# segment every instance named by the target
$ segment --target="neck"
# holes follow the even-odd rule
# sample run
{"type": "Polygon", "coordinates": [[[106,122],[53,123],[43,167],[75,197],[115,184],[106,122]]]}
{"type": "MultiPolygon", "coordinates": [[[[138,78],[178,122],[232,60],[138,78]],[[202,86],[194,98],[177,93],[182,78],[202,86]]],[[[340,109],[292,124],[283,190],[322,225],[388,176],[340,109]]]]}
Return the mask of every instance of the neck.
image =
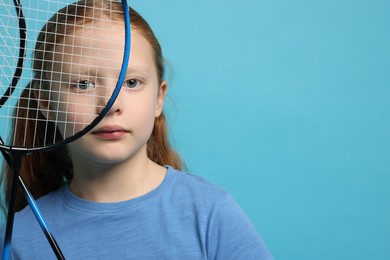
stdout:
{"type": "Polygon", "coordinates": [[[97,202],[117,202],[132,199],[144,195],[157,187],[163,180],[165,175],[166,169],[154,163],[146,156],[137,160],[129,160],[119,163],[110,164],[106,163],[100,163],[74,159],[73,161],[74,171],[74,176],[69,186],[71,191],[77,196],[84,199],[97,202]]]}

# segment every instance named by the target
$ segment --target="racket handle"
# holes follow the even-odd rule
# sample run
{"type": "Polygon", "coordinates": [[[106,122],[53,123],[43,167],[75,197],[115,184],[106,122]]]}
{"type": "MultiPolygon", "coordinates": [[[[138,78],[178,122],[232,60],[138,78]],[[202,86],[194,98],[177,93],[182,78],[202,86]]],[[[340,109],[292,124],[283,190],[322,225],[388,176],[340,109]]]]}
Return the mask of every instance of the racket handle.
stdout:
{"type": "Polygon", "coordinates": [[[47,226],[45,221],[33,197],[25,185],[21,177],[19,175],[19,187],[22,189],[24,196],[28,202],[35,216],[51,247],[57,258],[58,259],[64,260],[65,258],[59,246],[49,230],[48,226],[47,226]]]}
{"type": "Polygon", "coordinates": [[[5,235],[4,238],[4,242],[2,260],[8,260],[10,255],[12,238],[12,234],[13,230],[14,222],[15,209],[17,193],[17,184],[21,166],[22,158],[24,156],[17,151],[14,151],[13,155],[12,166],[12,174],[11,191],[8,209],[5,235]]]}
{"type": "MultiPolygon", "coordinates": [[[[23,192],[23,194],[28,203],[32,210],[40,226],[46,237],[46,238],[50,245],[57,258],[57,259],[66,260],[58,244],[55,239],[52,235],[34,199],[20,176],[18,176],[18,182],[19,186],[23,192]]],[[[9,155],[5,151],[1,150],[2,155],[9,166],[12,166],[12,161],[9,155]]],[[[6,250],[4,246],[3,255],[3,259],[8,259],[10,251],[10,247],[7,246],[6,250]]],[[[1,136],[0,141],[3,143],[1,136]]]]}

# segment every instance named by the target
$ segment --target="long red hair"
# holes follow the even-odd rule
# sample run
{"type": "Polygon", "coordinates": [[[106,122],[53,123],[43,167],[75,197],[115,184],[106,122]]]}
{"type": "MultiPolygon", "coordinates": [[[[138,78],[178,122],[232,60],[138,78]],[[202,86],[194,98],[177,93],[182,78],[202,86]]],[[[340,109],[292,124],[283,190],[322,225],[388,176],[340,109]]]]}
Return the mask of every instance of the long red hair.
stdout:
{"type": "MultiPolygon", "coordinates": [[[[71,5],[58,11],[46,24],[39,35],[35,48],[33,68],[36,74],[40,73],[39,68],[44,68],[45,54],[54,48],[55,43],[64,39],[54,35],[65,35],[75,30],[75,26],[82,26],[89,22],[93,21],[93,6],[103,10],[100,14],[114,20],[123,20],[122,5],[117,2],[105,0],[99,1],[85,0],[79,2],[75,5],[71,5]]],[[[36,152],[29,155],[23,160],[21,171],[21,177],[35,198],[38,198],[62,186],[72,178],[73,165],[65,146],[46,152],[36,152]]],[[[170,165],[178,169],[183,169],[183,161],[170,145],[165,117],[163,112],[155,121],[153,130],[147,145],[147,155],[151,160],[160,165],[170,165]]],[[[138,30],[153,47],[158,77],[161,84],[164,78],[164,62],[161,47],[149,25],[137,12],[130,8],[131,24],[132,30],[138,30]]],[[[46,127],[55,128],[54,123],[48,124],[39,124],[40,120],[29,121],[16,119],[14,123],[14,133],[12,138],[22,141],[27,145],[32,143],[36,146],[44,143],[44,137],[38,134],[44,133],[46,127]],[[25,129],[31,129],[29,136],[24,140],[25,129]],[[35,137],[33,129],[37,129],[35,137]]],[[[38,108],[38,103],[34,98],[34,91],[37,87],[33,80],[30,85],[25,89],[21,96],[15,118],[44,118],[38,108]]],[[[2,182],[5,192],[4,201],[2,207],[5,214],[11,182],[11,172],[4,162],[3,169],[2,182]]],[[[19,189],[16,205],[16,211],[23,209],[27,203],[19,189]]],[[[35,75],[40,78],[45,78],[45,75],[35,75]]],[[[61,139],[61,136],[55,138],[61,139]]]]}

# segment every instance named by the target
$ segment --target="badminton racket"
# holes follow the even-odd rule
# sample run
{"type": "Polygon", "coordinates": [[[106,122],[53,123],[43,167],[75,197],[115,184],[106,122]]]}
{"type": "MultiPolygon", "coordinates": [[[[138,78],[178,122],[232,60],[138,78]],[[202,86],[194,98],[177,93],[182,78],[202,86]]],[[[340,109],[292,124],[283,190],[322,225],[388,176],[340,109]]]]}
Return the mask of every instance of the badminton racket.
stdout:
{"type": "MultiPolygon", "coordinates": [[[[0,136],[3,140],[0,144],[0,149],[11,166],[12,172],[12,182],[8,202],[8,210],[3,252],[3,259],[7,259],[10,255],[17,189],[18,185],[23,186],[19,175],[21,168],[23,157],[30,153],[46,151],[68,144],[83,136],[96,126],[109,111],[124,84],[130,52],[130,14],[127,0],[116,1],[100,0],[88,0],[69,3],[64,0],[1,0],[0,5],[0,117],[1,123],[0,136]],[[110,60],[111,55],[117,58],[119,54],[121,58],[120,62],[110,60]]],[[[34,199],[26,199],[34,210],[34,199]]],[[[22,188],[26,198],[29,194],[27,188],[22,188]]],[[[63,258],[60,252],[55,252],[58,258],[63,258]]],[[[41,213],[33,212],[37,216],[41,213]]]]}

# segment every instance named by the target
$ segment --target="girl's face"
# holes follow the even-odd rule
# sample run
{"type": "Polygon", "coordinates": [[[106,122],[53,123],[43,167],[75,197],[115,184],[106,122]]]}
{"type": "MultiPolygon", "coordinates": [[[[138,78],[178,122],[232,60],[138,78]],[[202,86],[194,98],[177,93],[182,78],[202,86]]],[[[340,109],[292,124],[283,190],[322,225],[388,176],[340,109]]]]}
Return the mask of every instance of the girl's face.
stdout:
{"type": "MultiPolygon", "coordinates": [[[[54,51],[51,78],[51,92],[47,96],[44,101],[40,101],[40,109],[47,118],[56,122],[58,128],[64,137],[71,136],[86,126],[101,112],[115,87],[123,60],[124,39],[123,24],[117,24],[106,22],[92,28],[79,29],[55,46],[54,51]],[[116,31],[110,36],[111,31],[116,31]]],[[[166,90],[166,83],[159,84],[153,50],[150,44],[139,31],[133,29],[131,35],[131,51],[129,65],[123,86],[119,95],[108,114],[92,131],[76,141],[68,145],[72,158],[80,158],[100,162],[113,163],[122,161],[132,157],[141,152],[146,155],[146,144],[151,134],[154,125],[154,121],[161,113],[166,90]]]]}

